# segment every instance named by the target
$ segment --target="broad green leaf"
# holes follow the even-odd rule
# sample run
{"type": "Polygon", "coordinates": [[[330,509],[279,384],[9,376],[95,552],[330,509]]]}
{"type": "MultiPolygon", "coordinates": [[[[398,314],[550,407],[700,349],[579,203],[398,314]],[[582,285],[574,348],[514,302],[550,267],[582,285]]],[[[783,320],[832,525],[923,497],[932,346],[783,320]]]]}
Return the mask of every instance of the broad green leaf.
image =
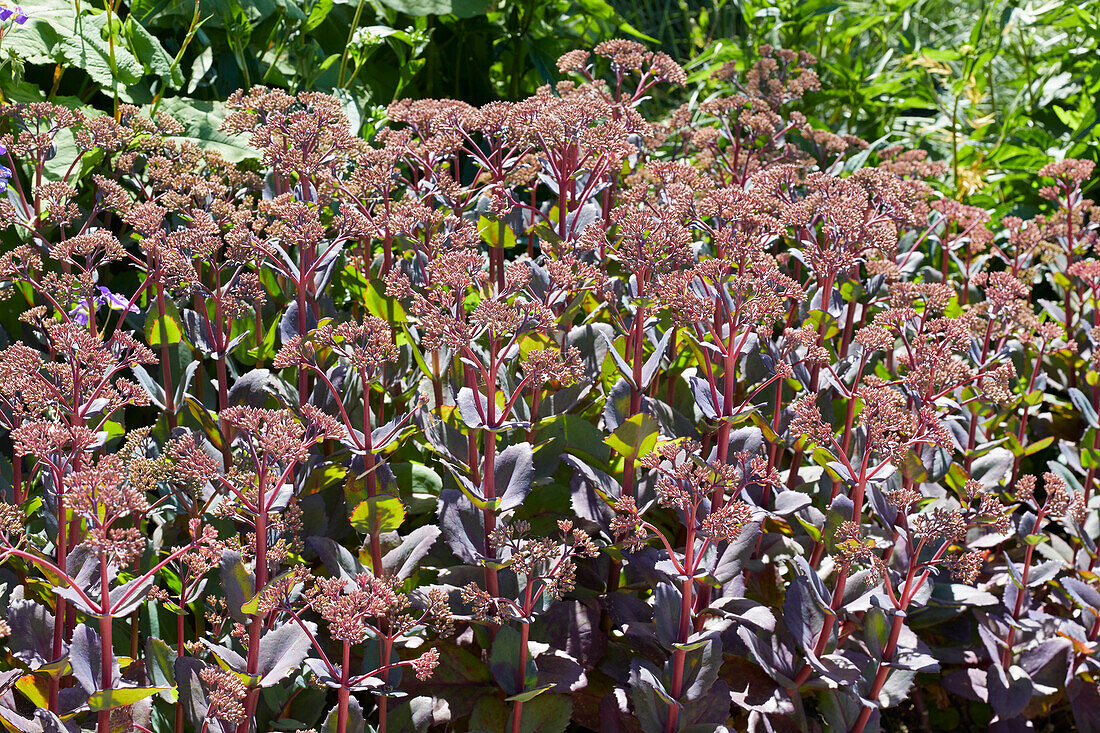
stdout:
{"type": "Polygon", "coordinates": [[[515,246],[517,242],[516,236],[513,230],[503,221],[494,221],[482,215],[478,221],[478,231],[483,241],[495,246],[502,246],[507,249],[515,246]]]}
{"type": "MultiPolygon", "coordinates": [[[[504,626],[499,629],[493,641],[490,656],[490,669],[493,677],[503,690],[510,695],[523,694],[517,682],[521,640],[519,632],[511,626],[504,626]]],[[[537,683],[537,668],[532,656],[527,654],[522,690],[534,688],[537,683]]]]}
{"type": "Polygon", "coordinates": [[[163,344],[169,345],[179,343],[182,338],[182,329],[180,325],[178,309],[173,301],[165,300],[165,315],[161,319],[157,304],[153,303],[146,318],[144,330],[146,342],[149,346],[159,346],[163,344]]]}
{"type": "Polygon", "coordinates": [[[412,16],[443,15],[455,15],[461,18],[467,18],[485,14],[493,10],[496,4],[491,0],[381,0],[381,4],[412,16]]]}
{"type": "Polygon", "coordinates": [[[404,310],[400,303],[396,299],[384,295],[385,287],[381,281],[374,280],[365,290],[363,294],[364,304],[373,316],[384,319],[392,325],[404,323],[408,320],[404,310]]]}
{"type": "Polygon", "coordinates": [[[307,17],[303,31],[307,32],[312,31],[320,25],[332,10],[334,5],[334,0],[319,0],[313,7],[307,17]]]}
{"type": "Polygon", "coordinates": [[[658,437],[659,426],[655,418],[645,413],[640,413],[627,419],[609,436],[603,441],[610,447],[625,458],[637,458],[650,452],[655,447],[658,437]]]}
{"type": "Polygon", "coordinates": [[[178,88],[182,86],[184,79],[182,72],[175,60],[163,47],[157,37],[152,34],[131,15],[126,20],[124,29],[129,38],[132,51],[137,58],[149,72],[157,74],[170,88],[178,88]]]}
{"type": "Polygon", "coordinates": [[[221,154],[228,162],[235,163],[245,159],[258,157],[259,153],[248,146],[245,136],[231,136],[218,129],[226,114],[226,110],[222,102],[214,102],[178,97],[168,97],[161,101],[160,110],[176,120],[184,127],[184,133],[178,138],[193,142],[204,149],[211,149],[221,154]]]}
{"type": "Polygon", "coordinates": [[[141,81],[144,70],[141,64],[126,48],[121,38],[116,38],[112,46],[106,39],[107,13],[88,14],[82,13],[68,23],[73,32],[64,35],[59,47],[68,62],[85,70],[91,78],[108,92],[116,82],[124,86],[136,85],[141,81]]]}
{"type": "Polygon", "coordinates": [[[132,687],[98,691],[89,696],[88,703],[91,710],[95,711],[106,710],[131,705],[146,698],[162,693],[167,693],[174,702],[176,698],[176,689],[173,685],[165,687],[132,687]]]}
{"type": "Polygon", "coordinates": [[[405,519],[405,508],[399,499],[386,495],[380,495],[363,500],[353,511],[350,518],[351,525],[358,531],[364,534],[373,534],[397,530],[405,519]]]}

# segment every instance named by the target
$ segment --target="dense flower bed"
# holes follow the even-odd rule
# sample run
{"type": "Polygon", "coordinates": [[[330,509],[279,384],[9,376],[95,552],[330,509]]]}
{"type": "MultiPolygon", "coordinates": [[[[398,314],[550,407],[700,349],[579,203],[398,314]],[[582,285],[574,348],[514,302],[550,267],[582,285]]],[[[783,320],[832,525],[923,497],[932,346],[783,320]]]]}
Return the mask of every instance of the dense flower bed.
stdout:
{"type": "Polygon", "coordinates": [[[183,139],[173,118],[122,106],[116,119],[37,102],[8,106],[9,197],[0,206],[9,246],[0,261],[6,294],[27,308],[0,357],[0,415],[11,459],[0,516],[1,605],[0,721],[11,730],[360,730],[616,731],[810,730],[941,729],[991,721],[1007,731],[1068,710],[1083,731],[1100,727],[1097,469],[1100,464],[1100,269],[1097,208],[1083,194],[1093,163],[1063,159],[1037,171],[1047,209],[1034,219],[1004,218],[934,193],[945,166],[920,151],[882,148],[811,126],[793,107],[818,83],[809,54],[763,47],[754,67],[718,71],[728,93],[648,120],[646,97],[656,85],[685,85],[683,68],[633,42],[611,41],[560,58],[561,82],[517,103],[397,102],[370,144],[350,134],[343,104],[323,94],[254,89],[233,96],[223,128],[257,153],[239,165],[183,139]],[[62,137],[79,151],[68,167],[53,164],[62,137]]]}

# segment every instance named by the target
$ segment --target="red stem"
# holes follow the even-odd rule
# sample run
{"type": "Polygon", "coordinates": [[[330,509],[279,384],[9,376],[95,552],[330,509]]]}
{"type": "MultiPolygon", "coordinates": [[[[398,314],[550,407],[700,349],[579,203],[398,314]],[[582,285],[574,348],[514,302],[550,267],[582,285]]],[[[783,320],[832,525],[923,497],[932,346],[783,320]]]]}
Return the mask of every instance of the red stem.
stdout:
{"type": "MultiPolygon", "coordinates": [[[[113,619],[110,613],[110,586],[106,553],[101,550],[99,559],[101,602],[103,614],[99,620],[101,650],[101,690],[109,693],[113,686],[113,667],[114,657],[112,637],[112,625],[113,619]]],[[[98,733],[111,733],[110,720],[110,708],[103,708],[98,713],[98,733]]]]}

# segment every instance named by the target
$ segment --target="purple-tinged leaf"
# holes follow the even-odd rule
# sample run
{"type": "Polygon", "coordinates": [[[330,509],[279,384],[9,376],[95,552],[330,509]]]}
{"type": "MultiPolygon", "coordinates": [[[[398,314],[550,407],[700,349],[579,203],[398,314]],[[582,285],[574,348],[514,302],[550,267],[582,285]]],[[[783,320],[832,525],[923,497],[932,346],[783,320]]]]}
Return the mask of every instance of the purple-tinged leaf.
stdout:
{"type": "Polygon", "coordinates": [[[1100,428],[1100,418],[1094,408],[1090,399],[1079,389],[1075,387],[1070,387],[1068,391],[1070,399],[1073,405],[1080,414],[1086,421],[1091,428],[1100,428]]]}
{"type": "Polygon", "coordinates": [[[661,338],[657,343],[654,350],[648,359],[644,362],[641,372],[641,383],[639,386],[641,390],[646,390],[649,386],[660,365],[661,361],[666,355],[668,345],[672,337],[676,331],[676,327],[670,327],[665,332],[661,338]]]}
{"type": "Polygon", "coordinates": [[[242,405],[257,408],[264,408],[272,397],[282,405],[291,404],[294,400],[294,396],[290,389],[277,374],[267,369],[261,368],[251,370],[239,376],[233,383],[228,392],[228,398],[229,404],[235,406],[242,405]]]}
{"type": "Polygon", "coordinates": [[[738,626],[737,635],[750,650],[752,659],[783,689],[794,689],[794,678],[797,674],[794,663],[792,650],[786,648],[780,640],[778,634],[761,634],[746,626],[738,626]]]}
{"type": "Polygon", "coordinates": [[[343,731],[338,730],[338,712],[335,708],[327,715],[319,733],[366,733],[367,728],[364,714],[361,705],[353,695],[348,701],[346,726],[343,731]]]}
{"type": "Polygon", "coordinates": [[[988,693],[988,702],[992,706],[998,717],[1005,720],[1014,718],[1023,712],[1033,695],[1034,690],[1032,682],[1026,671],[1017,665],[1012,665],[1006,670],[998,664],[994,664],[988,671],[986,681],[988,693]]]}
{"type": "Polygon", "coordinates": [[[248,622],[248,617],[241,612],[241,606],[256,594],[254,575],[243,565],[240,554],[233,550],[223,550],[219,568],[223,589],[229,611],[233,619],[240,623],[248,622]]]}
{"type": "Polygon", "coordinates": [[[486,427],[488,413],[485,395],[468,387],[462,387],[456,395],[455,400],[459,413],[467,427],[474,429],[486,427]]]}
{"type": "Polygon", "coordinates": [[[601,334],[600,337],[607,349],[607,353],[611,355],[618,370],[623,380],[631,387],[637,389],[638,387],[635,383],[633,377],[633,370],[631,366],[615,348],[611,340],[607,335],[601,334]]]}
{"type": "Polygon", "coordinates": [[[215,643],[207,639],[201,639],[201,643],[212,653],[215,659],[222,668],[242,674],[246,673],[247,665],[245,658],[230,648],[215,643]]]}
{"type": "Polygon", "coordinates": [[[1071,706],[1075,728],[1075,733],[1100,733],[1100,688],[1094,683],[1075,677],[1066,684],[1065,690],[1071,706]]]}
{"type": "Polygon", "coordinates": [[[470,565],[479,565],[483,559],[483,528],[481,512],[475,510],[473,505],[463,493],[455,489],[446,489],[441,492],[437,511],[441,530],[444,538],[451,550],[464,562],[470,565]]]}
{"type": "MultiPolygon", "coordinates": [[[[90,695],[99,690],[104,688],[102,677],[101,646],[99,634],[90,626],[86,624],[81,624],[74,628],[69,657],[74,676],[86,693],[90,695]]],[[[117,658],[112,662],[113,668],[111,687],[117,686],[119,679],[119,670],[117,658]]]]}
{"type": "MultiPolygon", "coordinates": [[[[709,691],[715,684],[718,678],[718,671],[722,664],[722,643],[720,634],[715,630],[705,630],[691,636],[686,644],[675,646],[685,651],[683,675],[683,692],[680,697],[680,702],[685,704],[704,699],[709,691]]],[[[665,671],[672,672],[671,664],[665,671]]]]}
{"type": "Polygon", "coordinates": [[[1073,642],[1065,638],[1058,637],[1044,641],[1033,647],[1026,649],[1020,654],[1019,663],[1029,675],[1035,684],[1053,687],[1065,684],[1073,657],[1073,642]]]}
{"type": "Polygon", "coordinates": [[[111,606],[110,611],[112,616],[117,617],[125,616],[131,613],[141,605],[147,597],[154,584],[155,574],[148,574],[136,578],[112,589],[109,594],[111,606]]]}
{"type": "Polygon", "coordinates": [[[338,676],[334,676],[322,659],[310,657],[304,660],[305,665],[316,678],[318,682],[330,688],[337,689],[341,688],[341,681],[338,676]]]}
{"type": "MultiPolygon", "coordinates": [[[[268,687],[276,684],[292,672],[298,669],[306,658],[312,645],[309,634],[298,623],[288,622],[264,634],[260,639],[257,672],[261,676],[260,687],[268,687]]],[[[316,633],[316,626],[310,622],[304,622],[311,635],[316,633]]]]}
{"type": "Polygon", "coordinates": [[[1100,614],[1100,592],[1091,586],[1075,578],[1063,578],[1061,584],[1063,588],[1073,599],[1077,604],[1086,608],[1096,614],[1100,614]]]}
{"type": "Polygon", "coordinates": [[[532,446],[528,443],[519,443],[507,447],[497,455],[494,474],[495,492],[499,498],[498,511],[507,512],[519,507],[531,490],[534,473],[532,446]]]}
{"type": "Polygon", "coordinates": [[[402,539],[401,544],[388,552],[382,559],[383,570],[387,576],[393,576],[403,580],[409,578],[418,567],[420,562],[429,552],[441,533],[440,528],[432,525],[427,525],[415,529],[402,539]]]}
{"type": "Polygon", "coordinates": [[[679,631],[679,624],[682,595],[680,589],[670,582],[661,582],[655,589],[653,601],[653,620],[658,639],[666,648],[671,649],[676,642],[679,631]]]}
{"type": "Polygon", "coordinates": [[[786,516],[794,513],[807,506],[811,503],[811,497],[805,493],[789,490],[776,494],[772,513],[781,516],[786,516]]]}
{"type": "Polygon", "coordinates": [[[173,667],[173,676],[178,686],[178,696],[186,718],[196,730],[201,729],[209,706],[199,674],[206,665],[198,659],[187,657],[180,657],[175,660],[173,667]]]}
{"type": "Polygon", "coordinates": [[[670,703],[676,704],[665,689],[660,674],[648,661],[635,657],[630,661],[630,694],[635,715],[644,733],[663,733],[670,703]]]}
{"type": "Polygon", "coordinates": [[[1028,582],[1028,587],[1034,587],[1045,583],[1055,578],[1066,565],[1060,560],[1049,560],[1032,567],[1029,573],[1028,582]]]}
{"type": "Polygon", "coordinates": [[[306,545],[318,555],[330,574],[349,580],[362,573],[366,572],[366,569],[348,549],[329,537],[313,536],[306,539],[306,545]]]}
{"type": "Polygon", "coordinates": [[[712,574],[718,583],[725,584],[742,573],[744,564],[751,556],[761,532],[760,525],[754,522],[743,527],[737,538],[727,543],[721,549],[712,574]]]}
{"type": "Polygon", "coordinates": [[[621,484],[603,471],[591,466],[586,462],[570,454],[561,454],[561,461],[574,470],[570,483],[571,507],[574,513],[582,519],[605,526],[609,525],[614,516],[613,503],[618,499],[621,492],[621,484]]]}
{"type": "MultiPolygon", "coordinates": [[[[5,619],[12,630],[8,642],[12,655],[33,669],[52,661],[54,617],[45,606],[23,598],[10,600],[5,619]]],[[[67,649],[67,644],[63,649],[63,656],[67,649]]]]}
{"type": "Polygon", "coordinates": [[[723,411],[723,395],[717,390],[712,391],[710,384],[704,379],[694,376],[689,376],[688,381],[697,406],[707,420],[715,420],[723,411]]]}
{"type": "Polygon", "coordinates": [[[580,352],[587,376],[591,381],[599,378],[602,364],[608,352],[610,340],[614,335],[614,328],[609,324],[596,322],[573,327],[566,336],[565,348],[577,347],[580,352]]]}

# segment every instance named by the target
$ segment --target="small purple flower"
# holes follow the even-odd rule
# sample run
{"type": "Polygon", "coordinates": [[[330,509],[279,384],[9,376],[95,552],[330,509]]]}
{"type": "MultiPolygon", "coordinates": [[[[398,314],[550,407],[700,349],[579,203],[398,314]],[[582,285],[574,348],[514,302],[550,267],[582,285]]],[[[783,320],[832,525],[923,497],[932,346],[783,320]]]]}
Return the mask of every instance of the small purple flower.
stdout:
{"type": "Polygon", "coordinates": [[[17,24],[22,25],[26,23],[29,18],[23,11],[20,6],[16,6],[15,11],[15,20],[17,24]]]}
{"type": "MultiPolygon", "coordinates": [[[[131,304],[127,298],[111,291],[106,287],[98,286],[99,293],[93,299],[96,311],[106,304],[111,310],[121,310],[125,309],[133,313],[139,313],[140,309],[131,304]]],[[[88,325],[90,317],[87,301],[81,301],[68,313],[75,323],[82,326],[88,325]]]]}
{"type": "Polygon", "coordinates": [[[7,21],[13,15],[14,11],[6,6],[0,6],[0,21],[7,21]]]}
{"type": "Polygon", "coordinates": [[[67,313],[77,325],[87,326],[89,322],[88,303],[83,301],[74,308],[67,313]]]}
{"type": "Polygon", "coordinates": [[[106,305],[113,310],[117,310],[128,309],[129,312],[138,313],[141,311],[135,306],[130,304],[130,300],[119,294],[114,293],[105,287],[99,286],[100,295],[95,297],[98,306],[106,305]]]}
{"type": "Polygon", "coordinates": [[[0,193],[6,192],[8,180],[12,177],[12,171],[5,166],[0,165],[0,193]]]}

